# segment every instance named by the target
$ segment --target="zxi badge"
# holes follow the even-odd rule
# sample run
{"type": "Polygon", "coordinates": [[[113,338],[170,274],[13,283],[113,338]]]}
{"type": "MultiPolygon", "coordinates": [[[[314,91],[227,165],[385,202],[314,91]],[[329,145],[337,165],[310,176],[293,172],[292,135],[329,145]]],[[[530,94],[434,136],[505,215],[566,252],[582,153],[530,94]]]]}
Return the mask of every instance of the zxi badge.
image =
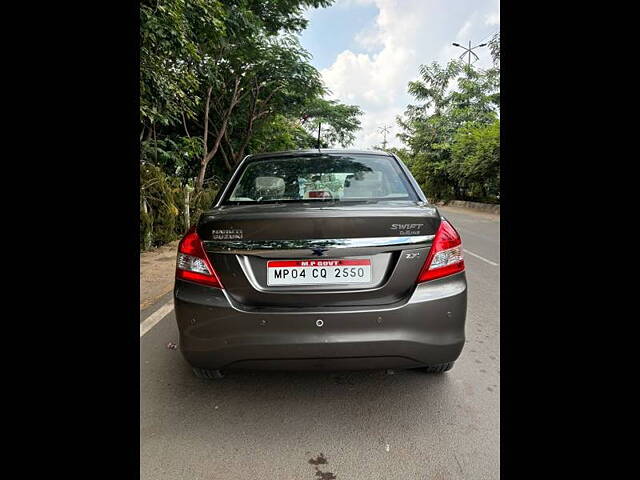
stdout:
{"type": "Polygon", "coordinates": [[[405,257],[407,259],[412,259],[416,258],[420,256],[420,255],[419,251],[418,253],[407,253],[405,257]]]}

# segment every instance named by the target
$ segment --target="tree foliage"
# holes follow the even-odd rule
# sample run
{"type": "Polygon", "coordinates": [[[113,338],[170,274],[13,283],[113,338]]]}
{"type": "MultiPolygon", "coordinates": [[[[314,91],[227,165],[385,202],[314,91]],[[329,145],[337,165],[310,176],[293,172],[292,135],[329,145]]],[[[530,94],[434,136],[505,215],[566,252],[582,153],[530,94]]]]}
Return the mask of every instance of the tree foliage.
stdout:
{"type": "Polygon", "coordinates": [[[140,66],[140,106],[141,122],[146,128],[149,136],[154,125],[173,125],[179,123],[183,114],[190,118],[195,118],[195,106],[199,99],[195,93],[199,90],[200,82],[197,73],[197,66],[203,57],[202,45],[213,44],[221,41],[226,31],[226,24],[222,21],[224,8],[222,2],[215,0],[142,0],[140,8],[141,27],[140,66]]]}
{"type": "MultiPolygon", "coordinates": [[[[215,191],[241,159],[248,153],[314,147],[316,143],[313,131],[321,121],[323,126],[322,144],[347,146],[355,140],[354,132],[361,126],[358,118],[362,113],[358,107],[324,99],[327,93],[319,73],[310,63],[310,55],[300,45],[295,35],[307,26],[304,9],[327,7],[334,0],[142,0],[140,8],[140,105],[141,181],[145,186],[151,171],[159,184],[172,185],[154,192],[153,198],[163,198],[155,207],[150,196],[145,214],[141,203],[141,232],[161,232],[157,222],[161,217],[167,225],[166,232],[182,228],[179,221],[172,227],[169,205],[176,202],[169,192],[181,185],[181,196],[189,181],[203,196],[215,191]]],[[[152,244],[163,242],[172,235],[158,234],[152,244]]],[[[141,245],[149,245],[141,233],[141,245]]]]}
{"type": "Polygon", "coordinates": [[[353,143],[355,139],[355,133],[360,127],[360,122],[359,117],[363,112],[358,106],[341,104],[333,100],[328,100],[321,98],[316,98],[301,107],[300,123],[312,137],[316,139],[313,146],[317,146],[317,129],[320,127],[320,147],[325,148],[334,144],[338,144],[344,148],[353,143]]]}
{"type": "Polygon", "coordinates": [[[500,121],[496,119],[493,123],[486,125],[467,125],[461,128],[456,134],[453,141],[450,171],[454,179],[472,198],[483,199],[499,199],[500,189],[500,121]]]}
{"type": "Polygon", "coordinates": [[[403,159],[430,198],[437,200],[461,199],[494,202],[499,201],[499,113],[500,105],[499,82],[499,35],[491,40],[490,47],[494,62],[491,68],[484,70],[456,61],[451,61],[443,66],[435,62],[429,65],[422,65],[419,70],[419,79],[408,84],[408,91],[419,103],[407,107],[403,116],[396,119],[403,132],[397,135],[408,147],[403,159]]]}

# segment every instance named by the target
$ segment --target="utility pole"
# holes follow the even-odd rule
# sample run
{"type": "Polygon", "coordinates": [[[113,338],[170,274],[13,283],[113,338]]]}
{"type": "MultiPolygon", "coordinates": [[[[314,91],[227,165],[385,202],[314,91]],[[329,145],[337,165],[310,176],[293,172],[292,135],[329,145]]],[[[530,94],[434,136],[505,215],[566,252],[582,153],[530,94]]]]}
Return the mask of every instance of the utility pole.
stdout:
{"type": "Polygon", "coordinates": [[[318,128],[317,145],[317,149],[320,150],[320,142],[321,126],[321,122],[319,122],[318,128]]]}
{"type": "Polygon", "coordinates": [[[468,66],[470,65],[471,61],[471,55],[473,55],[477,61],[479,58],[473,50],[477,48],[483,47],[487,45],[486,43],[480,44],[473,47],[471,45],[471,41],[469,41],[469,45],[468,48],[461,45],[457,43],[452,43],[453,46],[459,47],[463,49],[464,51],[460,56],[459,58],[461,59],[466,55],[468,55],[468,66]]]}
{"type": "Polygon", "coordinates": [[[383,125],[382,127],[378,128],[378,132],[383,134],[383,150],[386,150],[386,142],[387,144],[386,136],[388,132],[389,134],[389,130],[391,126],[387,125],[383,125]]]}

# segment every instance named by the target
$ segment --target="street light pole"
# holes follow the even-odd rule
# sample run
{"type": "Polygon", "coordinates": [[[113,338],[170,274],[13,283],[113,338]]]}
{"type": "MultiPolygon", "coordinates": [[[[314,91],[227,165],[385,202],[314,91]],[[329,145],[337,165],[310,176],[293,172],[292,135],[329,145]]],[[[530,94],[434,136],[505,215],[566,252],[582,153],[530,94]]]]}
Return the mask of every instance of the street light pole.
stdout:
{"type": "Polygon", "coordinates": [[[469,41],[469,45],[468,48],[461,45],[457,43],[452,43],[453,46],[459,47],[463,49],[464,51],[460,56],[461,60],[465,55],[468,55],[468,66],[470,66],[471,62],[471,56],[473,55],[477,61],[479,58],[473,50],[479,48],[486,46],[488,44],[484,43],[480,44],[473,47],[471,45],[471,41],[469,41]]]}
{"type": "Polygon", "coordinates": [[[387,144],[386,137],[387,133],[389,133],[389,130],[390,126],[388,125],[384,125],[378,129],[379,134],[380,133],[383,133],[383,150],[386,150],[386,142],[387,144]]]}

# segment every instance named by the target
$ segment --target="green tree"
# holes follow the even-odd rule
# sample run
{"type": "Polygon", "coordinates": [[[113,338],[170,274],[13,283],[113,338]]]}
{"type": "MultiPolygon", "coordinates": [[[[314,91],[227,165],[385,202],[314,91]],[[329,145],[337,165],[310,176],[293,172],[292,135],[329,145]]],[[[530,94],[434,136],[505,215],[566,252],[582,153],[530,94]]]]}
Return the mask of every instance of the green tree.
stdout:
{"type": "Polygon", "coordinates": [[[360,127],[360,122],[359,118],[363,113],[359,106],[342,104],[337,101],[320,98],[314,98],[304,105],[300,113],[300,123],[315,140],[312,147],[317,147],[317,134],[318,126],[320,123],[320,139],[321,147],[326,148],[337,143],[345,149],[355,141],[355,133],[360,127]]]}
{"type": "Polygon", "coordinates": [[[452,174],[472,198],[485,202],[495,203],[499,199],[500,189],[500,123],[497,119],[492,124],[475,126],[469,125],[463,127],[456,133],[452,148],[452,160],[451,169],[452,174]]]}
{"type": "Polygon", "coordinates": [[[310,57],[293,35],[306,27],[305,9],[330,6],[334,0],[142,0],[140,8],[141,25],[140,94],[140,169],[143,200],[141,204],[141,246],[147,247],[161,243],[183,231],[186,215],[185,195],[187,184],[198,186],[189,201],[192,223],[235,165],[249,152],[315,147],[315,136],[310,133],[309,123],[321,118],[324,126],[323,144],[333,143],[350,144],[359,125],[359,108],[323,99],[326,92],[318,72],[310,63],[310,57]]]}
{"type": "Polygon", "coordinates": [[[201,44],[214,44],[220,41],[225,34],[224,13],[223,4],[216,0],[142,0],[140,7],[141,26],[140,31],[141,44],[140,49],[140,111],[142,127],[141,140],[144,136],[151,137],[157,124],[170,125],[179,123],[188,118],[194,118],[199,82],[195,67],[202,58],[201,44]]]}
{"type": "Polygon", "coordinates": [[[231,117],[223,137],[221,152],[228,170],[232,170],[248,151],[251,139],[257,128],[268,123],[277,115],[293,116],[303,105],[317,98],[325,92],[319,73],[310,63],[310,56],[300,45],[296,38],[286,35],[274,39],[264,38],[255,47],[253,60],[250,69],[246,70],[243,79],[245,96],[238,104],[235,115],[231,117]]]}
{"type": "MultiPolygon", "coordinates": [[[[494,66],[486,70],[481,70],[458,61],[452,61],[444,66],[434,63],[420,67],[418,80],[409,83],[409,93],[421,103],[408,106],[403,117],[396,118],[402,130],[399,136],[409,148],[407,160],[414,175],[429,197],[439,200],[480,198],[487,195],[477,185],[491,183],[490,179],[479,183],[478,177],[466,178],[464,174],[472,174],[469,169],[460,169],[459,161],[454,161],[453,151],[455,143],[462,138],[459,133],[462,129],[477,128],[494,124],[498,120],[500,103],[499,90],[499,41],[492,39],[492,49],[497,55],[494,59],[494,66]]],[[[486,175],[494,175],[494,170],[484,169],[486,175]]],[[[471,136],[477,140],[481,137],[471,136]]]]}
{"type": "MultiPolygon", "coordinates": [[[[183,157],[172,153],[167,157],[168,147],[188,144],[189,162],[197,151],[191,139],[198,135],[203,143],[199,161],[205,165],[216,155],[225,136],[237,146],[236,157],[242,155],[254,128],[255,115],[262,119],[268,115],[259,111],[251,116],[246,113],[247,125],[242,125],[240,110],[245,113],[252,100],[257,108],[277,101],[277,95],[284,96],[295,103],[295,92],[287,92],[285,87],[274,82],[276,73],[286,71],[280,64],[307,54],[290,39],[281,39],[283,34],[297,32],[306,27],[305,8],[328,7],[334,0],[280,0],[276,2],[256,0],[143,0],[141,6],[141,68],[140,72],[141,114],[141,138],[145,161],[149,160],[148,150],[156,149],[152,156],[155,162],[161,157],[175,161],[183,157]],[[231,123],[245,129],[244,135],[238,140],[227,130],[231,123]],[[264,86],[261,81],[269,60],[274,70],[264,86]]],[[[318,72],[306,62],[298,62],[295,78],[307,80],[312,76],[305,93],[301,91],[305,83],[301,83],[297,94],[313,95],[313,88],[320,85],[318,72]]],[[[172,165],[172,169],[193,170],[180,165],[172,165]]],[[[272,105],[268,113],[278,111],[279,107],[272,105]]]]}
{"type": "Polygon", "coordinates": [[[297,119],[288,117],[282,114],[276,114],[271,121],[262,123],[256,130],[251,139],[250,146],[250,150],[254,152],[277,151],[311,148],[315,147],[315,138],[306,131],[299,123],[297,119]]]}

